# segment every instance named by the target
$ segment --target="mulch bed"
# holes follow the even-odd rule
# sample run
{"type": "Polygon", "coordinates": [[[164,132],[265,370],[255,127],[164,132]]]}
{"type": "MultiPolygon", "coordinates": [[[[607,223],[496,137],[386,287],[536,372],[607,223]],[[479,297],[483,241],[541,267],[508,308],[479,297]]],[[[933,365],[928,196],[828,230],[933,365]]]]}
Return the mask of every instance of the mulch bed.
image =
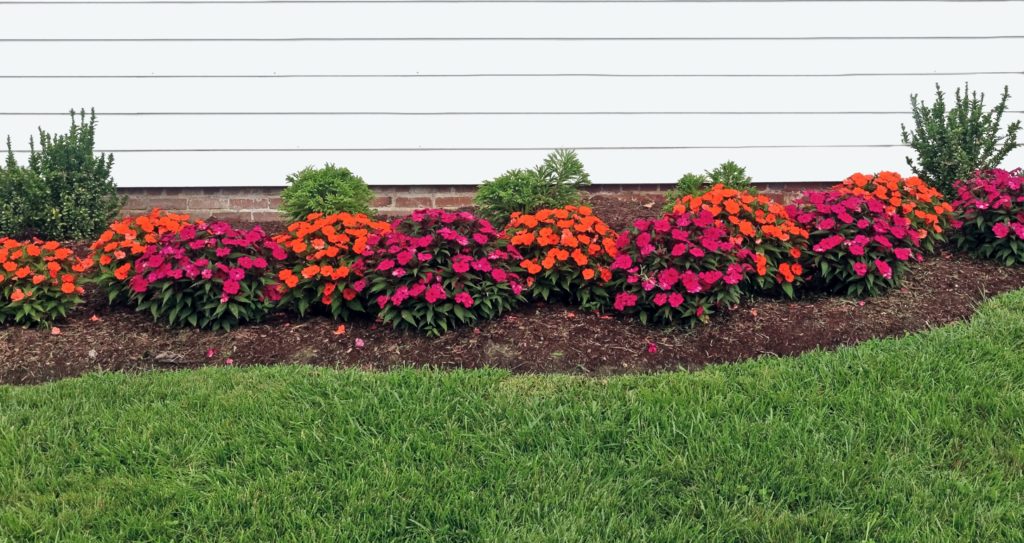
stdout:
{"type": "MultiPolygon", "coordinates": [[[[167,328],[129,308],[107,306],[101,292],[90,292],[86,303],[62,324],[58,335],[49,330],[0,327],[0,383],[37,383],[99,371],[135,371],[191,368],[209,365],[300,364],[378,369],[412,366],[455,368],[499,367],[518,372],[562,372],[595,375],[682,369],[695,370],[709,364],[733,362],[764,354],[791,355],[817,348],[833,348],[874,338],[896,336],[968,318],[985,297],[1024,287],[1024,267],[1006,267],[944,252],[915,267],[903,288],[869,300],[814,295],[797,301],[749,298],[731,312],[716,316],[711,324],[691,329],[645,326],[635,321],[583,312],[556,304],[534,304],[474,329],[459,329],[435,340],[363,320],[348,323],[344,334],[337,334],[338,323],[322,317],[301,320],[281,313],[260,324],[245,326],[229,333],[167,328]]],[[[597,214],[619,229],[638,216],[658,216],[661,203],[635,198],[593,197],[591,202],[597,214]]]]}

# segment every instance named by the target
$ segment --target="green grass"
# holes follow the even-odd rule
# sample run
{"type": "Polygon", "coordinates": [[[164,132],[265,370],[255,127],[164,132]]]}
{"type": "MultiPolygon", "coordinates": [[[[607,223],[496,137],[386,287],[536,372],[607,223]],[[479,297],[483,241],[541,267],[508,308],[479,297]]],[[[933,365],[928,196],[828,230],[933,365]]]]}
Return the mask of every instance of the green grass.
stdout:
{"type": "Polygon", "coordinates": [[[757,361],[697,372],[596,380],[563,376],[513,376],[501,371],[364,373],[307,367],[231,368],[136,375],[96,375],[33,387],[0,387],[0,540],[324,541],[1024,541],[1024,291],[990,300],[972,321],[897,340],[875,341],[835,352],[757,361]]]}

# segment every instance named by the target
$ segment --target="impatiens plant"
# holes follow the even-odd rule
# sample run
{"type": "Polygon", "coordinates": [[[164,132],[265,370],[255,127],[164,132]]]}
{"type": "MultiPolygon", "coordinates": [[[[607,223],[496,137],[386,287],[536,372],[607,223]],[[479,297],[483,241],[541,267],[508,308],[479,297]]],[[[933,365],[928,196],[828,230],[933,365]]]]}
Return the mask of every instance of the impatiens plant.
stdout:
{"type": "Polygon", "coordinates": [[[808,191],[787,211],[798,223],[810,231],[810,250],[805,252],[806,266],[813,272],[813,284],[820,288],[853,296],[872,296],[899,285],[905,271],[911,262],[922,260],[921,240],[907,218],[901,214],[890,211],[880,199],[855,196],[832,190],[826,192],[808,191]]]}
{"type": "Polygon", "coordinates": [[[592,213],[590,207],[569,205],[563,208],[541,210],[534,214],[513,214],[504,234],[510,244],[522,254],[523,260],[518,264],[526,271],[530,295],[546,300],[553,295],[579,304],[584,308],[593,309],[606,304],[608,293],[604,284],[611,279],[610,265],[617,253],[616,233],[592,213]]]}
{"type": "Polygon", "coordinates": [[[909,220],[913,229],[921,240],[921,250],[927,254],[934,253],[939,243],[944,241],[944,230],[949,224],[953,209],[938,190],[926,184],[918,177],[903,178],[900,174],[893,172],[881,172],[875,175],[855,174],[832,188],[839,192],[864,198],[874,198],[882,201],[888,212],[901,214],[909,220]]]}
{"type": "Polygon", "coordinates": [[[165,234],[178,232],[190,222],[189,215],[166,213],[158,209],[153,209],[149,214],[124,218],[111,224],[90,247],[91,253],[89,258],[96,267],[94,280],[107,294],[110,303],[127,301],[130,295],[130,282],[135,274],[135,261],[144,254],[148,247],[157,243],[165,234]]]}
{"type": "Polygon", "coordinates": [[[175,233],[167,233],[154,244],[148,246],[134,264],[134,273],[130,280],[130,298],[139,310],[151,313],[154,319],[175,325],[228,330],[242,323],[259,321],[272,309],[280,297],[271,262],[284,260],[288,254],[281,246],[267,236],[259,226],[249,230],[236,230],[225,222],[208,224],[186,225],[175,233]]]}
{"type": "Polygon", "coordinates": [[[412,328],[436,336],[459,324],[471,325],[481,320],[493,318],[509,310],[518,302],[523,301],[523,279],[513,270],[522,257],[515,247],[503,247],[498,233],[489,222],[466,212],[452,213],[437,209],[414,211],[410,216],[393,222],[391,232],[381,235],[369,235],[365,269],[371,304],[378,309],[381,320],[394,326],[412,328]]]}
{"type": "Polygon", "coordinates": [[[83,289],[80,285],[80,275],[90,264],[86,261],[77,262],[71,250],[54,241],[45,242],[38,240],[23,242],[8,238],[0,238],[0,324],[9,322],[32,325],[47,325],[60,318],[64,318],[73,307],[82,302],[83,289]]]}
{"type": "Polygon", "coordinates": [[[956,187],[959,196],[954,203],[955,213],[953,240],[957,247],[982,257],[994,259],[1008,266],[1024,263],[1024,170],[1018,169],[1011,172],[998,169],[977,173],[973,179],[957,182],[956,187]]]}
{"type": "Polygon", "coordinates": [[[307,220],[290,224],[286,233],[273,238],[289,252],[288,266],[279,271],[278,277],[283,295],[281,304],[304,315],[312,308],[323,308],[336,319],[348,319],[351,312],[365,312],[360,294],[368,285],[363,276],[364,263],[361,257],[366,250],[369,236],[385,234],[391,229],[387,222],[375,221],[363,214],[340,213],[326,216],[318,213],[309,215],[307,220]]]}
{"type": "Polygon", "coordinates": [[[617,312],[637,315],[642,322],[683,322],[689,324],[706,321],[710,315],[724,307],[738,303],[741,293],[740,284],[750,270],[750,265],[740,260],[739,246],[730,239],[724,224],[709,211],[701,210],[695,213],[687,212],[672,213],[656,220],[637,220],[631,229],[620,234],[617,240],[618,253],[611,267],[614,277],[608,288],[614,293],[612,308],[617,312]]]}
{"type": "Polygon", "coordinates": [[[756,290],[763,292],[781,291],[792,298],[795,294],[795,288],[803,282],[803,269],[800,260],[803,250],[807,245],[808,231],[792,221],[784,206],[775,202],[765,195],[728,188],[719,184],[701,195],[684,197],[676,203],[674,209],[676,213],[707,211],[726,228],[728,235],[740,248],[739,257],[754,263],[754,272],[748,276],[747,283],[756,290]]]}

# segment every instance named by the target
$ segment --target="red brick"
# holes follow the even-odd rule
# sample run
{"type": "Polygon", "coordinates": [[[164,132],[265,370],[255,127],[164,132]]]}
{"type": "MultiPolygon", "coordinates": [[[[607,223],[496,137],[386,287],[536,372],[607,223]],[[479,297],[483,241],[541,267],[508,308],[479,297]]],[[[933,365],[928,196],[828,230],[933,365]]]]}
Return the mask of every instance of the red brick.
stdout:
{"type": "Polygon", "coordinates": [[[432,206],[433,197],[427,196],[410,197],[400,196],[395,198],[394,206],[398,208],[408,208],[412,209],[423,208],[427,208],[432,206]]]}
{"type": "Polygon", "coordinates": [[[383,207],[390,207],[392,204],[392,197],[389,195],[379,195],[375,196],[371,204],[373,208],[374,207],[380,208],[383,207]]]}
{"type": "Polygon", "coordinates": [[[252,220],[258,222],[263,221],[267,222],[278,221],[282,221],[286,220],[285,217],[276,211],[253,211],[251,214],[252,220]]]}
{"type": "Polygon", "coordinates": [[[470,195],[462,195],[460,196],[437,196],[434,200],[434,206],[440,208],[458,208],[473,205],[473,197],[470,195]]]}
{"type": "Polygon", "coordinates": [[[205,197],[190,198],[188,201],[188,209],[191,210],[219,209],[226,210],[231,210],[228,198],[213,198],[203,196],[205,197]]]}
{"type": "Polygon", "coordinates": [[[268,209],[270,205],[269,199],[265,198],[229,198],[228,203],[230,209],[268,209]]]}

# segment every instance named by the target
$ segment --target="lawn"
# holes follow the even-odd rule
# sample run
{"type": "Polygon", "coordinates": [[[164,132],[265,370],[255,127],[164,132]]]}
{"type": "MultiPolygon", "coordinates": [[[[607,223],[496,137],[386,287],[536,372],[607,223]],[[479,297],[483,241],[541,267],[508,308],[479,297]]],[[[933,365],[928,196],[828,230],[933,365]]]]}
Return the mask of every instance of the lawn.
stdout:
{"type": "Polygon", "coordinates": [[[1024,290],[989,300],[973,320],[901,339],[874,341],[838,351],[712,367],[699,372],[593,379],[565,376],[514,376],[504,371],[401,371],[374,373],[303,366],[93,375],[30,387],[0,387],[0,540],[489,541],[1024,541],[1024,290]]]}

